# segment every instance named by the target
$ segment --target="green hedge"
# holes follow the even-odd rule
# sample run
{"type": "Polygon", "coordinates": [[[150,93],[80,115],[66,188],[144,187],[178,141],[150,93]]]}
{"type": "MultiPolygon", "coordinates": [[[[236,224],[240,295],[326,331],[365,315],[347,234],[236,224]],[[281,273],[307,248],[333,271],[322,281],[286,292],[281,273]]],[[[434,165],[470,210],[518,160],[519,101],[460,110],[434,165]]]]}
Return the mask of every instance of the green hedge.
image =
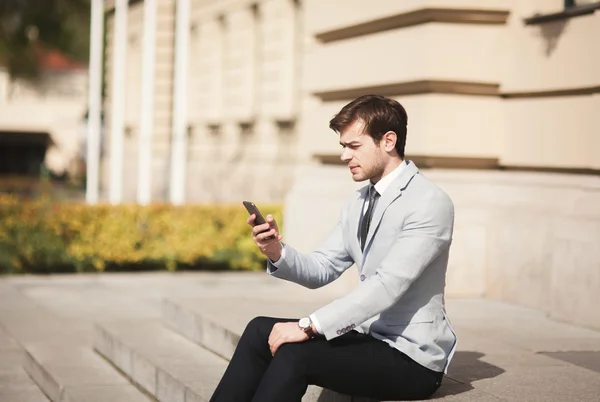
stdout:
{"type": "MultiPolygon", "coordinates": [[[[255,270],[264,269],[265,259],[253,242],[246,220],[248,215],[242,205],[189,205],[185,206],[157,205],[146,206],[128,205],[111,206],[107,205],[90,206],[82,204],[36,201],[22,202],[12,197],[0,197],[0,271],[30,273],[165,269],[169,270],[186,269],[242,269],[255,270]]],[[[262,212],[273,214],[281,226],[282,207],[275,205],[261,205],[262,212]]]]}

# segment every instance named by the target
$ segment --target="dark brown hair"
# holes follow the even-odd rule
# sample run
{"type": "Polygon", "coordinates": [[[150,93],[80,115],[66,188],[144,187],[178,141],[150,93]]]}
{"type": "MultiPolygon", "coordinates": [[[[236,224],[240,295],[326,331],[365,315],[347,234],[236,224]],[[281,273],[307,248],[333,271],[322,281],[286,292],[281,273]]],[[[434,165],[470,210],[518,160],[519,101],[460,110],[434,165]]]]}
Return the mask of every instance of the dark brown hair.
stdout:
{"type": "Polygon", "coordinates": [[[329,127],[339,134],[350,125],[359,119],[365,123],[365,131],[377,145],[386,132],[391,131],[396,132],[397,138],[395,148],[400,157],[404,159],[404,153],[407,131],[407,114],[403,106],[397,101],[378,95],[364,95],[354,100],[345,106],[333,117],[329,123],[329,127]]]}

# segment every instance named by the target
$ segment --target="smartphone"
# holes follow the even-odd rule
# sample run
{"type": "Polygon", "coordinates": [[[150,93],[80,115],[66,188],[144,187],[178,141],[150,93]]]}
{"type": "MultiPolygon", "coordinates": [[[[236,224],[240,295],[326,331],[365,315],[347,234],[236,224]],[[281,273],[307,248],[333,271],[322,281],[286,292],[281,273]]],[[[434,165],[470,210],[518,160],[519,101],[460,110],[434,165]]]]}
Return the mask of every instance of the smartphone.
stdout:
{"type": "MultiPolygon", "coordinates": [[[[247,201],[243,201],[243,204],[246,209],[250,215],[255,214],[255,225],[261,225],[267,222],[259,210],[253,202],[247,201]]],[[[276,236],[271,236],[267,239],[271,239],[275,237],[276,236]]]]}

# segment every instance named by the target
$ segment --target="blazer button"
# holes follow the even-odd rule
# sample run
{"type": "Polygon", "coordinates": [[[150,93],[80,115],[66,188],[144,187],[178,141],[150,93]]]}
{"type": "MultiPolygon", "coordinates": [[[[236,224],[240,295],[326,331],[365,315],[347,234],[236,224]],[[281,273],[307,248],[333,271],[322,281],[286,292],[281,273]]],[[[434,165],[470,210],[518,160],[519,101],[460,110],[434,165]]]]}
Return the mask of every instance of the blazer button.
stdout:
{"type": "Polygon", "coordinates": [[[361,281],[364,281],[366,279],[365,275],[361,275],[360,278],[361,281]]]}

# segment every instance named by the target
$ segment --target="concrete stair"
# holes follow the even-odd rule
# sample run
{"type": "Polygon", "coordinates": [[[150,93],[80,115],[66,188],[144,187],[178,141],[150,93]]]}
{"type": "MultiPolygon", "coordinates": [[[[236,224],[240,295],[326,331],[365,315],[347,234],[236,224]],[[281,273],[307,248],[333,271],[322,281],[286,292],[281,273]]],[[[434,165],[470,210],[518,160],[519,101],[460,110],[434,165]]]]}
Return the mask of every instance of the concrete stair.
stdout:
{"type": "MultiPolygon", "coordinates": [[[[208,306],[200,300],[189,299],[173,300],[163,300],[163,320],[166,325],[195,343],[229,360],[233,354],[246,323],[255,316],[252,311],[261,311],[270,316],[290,316],[297,312],[307,310],[307,306],[297,302],[283,302],[275,304],[265,304],[259,300],[254,302],[260,304],[253,306],[251,300],[228,299],[214,301],[208,306]],[[218,314],[221,312],[227,311],[227,314],[218,314]]],[[[456,400],[456,394],[464,394],[468,392],[467,400],[500,401],[501,399],[485,393],[475,390],[470,386],[446,377],[442,386],[435,395],[435,399],[448,400],[456,400]]],[[[348,396],[315,386],[309,386],[302,402],[374,402],[373,400],[348,396]]],[[[314,301],[307,304],[319,303],[314,301]]]]}
{"type": "MultiPolygon", "coordinates": [[[[16,278],[0,280],[0,402],[94,402],[203,401],[211,395],[248,321],[258,315],[294,318],[302,317],[340,295],[330,289],[307,291],[299,287],[264,279],[264,274],[180,274],[114,275],[41,278],[16,278]]],[[[459,336],[459,349],[441,388],[431,399],[446,401],[596,401],[600,392],[600,332],[549,320],[543,313],[488,300],[453,299],[448,301],[449,312],[459,336]]],[[[356,402],[352,398],[311,387],[303,401],[356,402]]]]}
{"type": "MultiPolygon", "coordinates": [[[[194,343],[182,336],[155,322],[138,323],[124,322],[97,324],[95,349],[114,365],[127,379],[160,402],[205,402],[209,400],[225,370],[227,361],[220,356],[194,343]]],[[[351,399],[316,387],[310,387],[303,401],[347,402],[351,399]],[[329,395],[324,400],[322,395],[329,395]]]]}
{"type": "MultiPolygon", "coordinates": [[[[178,332],[195,343],[228,360],[231,359],[245,325],[253,316],[252,309],[240,308],[245,303],[247,308],[250,302],[232,298],[225,300],[219,300],[207,310],[205,303],[198,303],[198,300],[184,300],[177,302],[170,300],[163,300],[163,320],[167,326],[178,332]],[[205,306],[201,309],[205,314],[193,309],[198,306],[205,306]],[[229,311],[226,315],[219,315],[218,311],[229,311]]],[[[303,402],[372,402],[363,398],[354,398],[311,385],[303,398],[303,402]]],[[[282,303],[268,309],[275,315],[284,311],[289,315],[299,308],[297,303],[282,303]],[[292,306],[296,306],[295,310],[292,306]]]]}
{"type": "Polygon", "coordinates": [[[0,402],[20,401],[21,402],[48,402],[48,398],[44,394],[23,368],[26,358],[26,353],[19,344],[0,327],[0,402]]]}
{"type": "Polygon", "coordinates": [[[0,374],[1,389],[0,394],[0,401],[14,402],[29,401],[76,402],[146,402],[150,400],[120,375],[101,357],[92,351],[89,341],[90,331],[86,328],[48,313],[44,308],[14,289],[0,284],[0,315],[5,332],[0,336],[0,367],[5,364],[15,370],[7,375],[0,374]],[[4,395],[4,381],[8,381],[9,397],[4,395]],[[5,355],[4,347],[12,348],[12,355],[5,355]]]}
{"type": "Polygon", "coordinates": [[[24,366],[25,370],[52,402],[149,402],[148,398],[132,385],[99,356],[95,355],[90,348],[83,349],[75,347],[56,348],[50,346],[46,349],[39,349],[34,352],[27,351],[24,366]],[[59,352],[65,359],[45,360],[44,356],[50,355],[57,356],[59,352]]]}
{"type": "Polygon", "coordinates": [[[160,402],[195,402],[208,401],[226,368],[226,360],[202,348],[156,322],[113,322],[97,324],[96,332],[95,350],[101,354],[132,382],[160,402]]]}

